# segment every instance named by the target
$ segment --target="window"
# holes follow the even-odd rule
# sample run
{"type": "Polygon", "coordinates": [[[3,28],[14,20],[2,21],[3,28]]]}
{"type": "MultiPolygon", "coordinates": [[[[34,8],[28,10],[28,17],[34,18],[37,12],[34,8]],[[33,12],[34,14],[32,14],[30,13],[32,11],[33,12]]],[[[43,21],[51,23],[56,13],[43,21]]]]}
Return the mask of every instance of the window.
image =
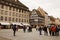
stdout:
{"type": "Polygon", "coordinates": [[[18,16],[18,13],[16,13],[16,16],[18,16]]]}
{"type": "Polygon", "coordinates": [[[21,12],[21,10],[18,11],[21,12]]]}
{"type": "Polygon", "coordinates": [[[14,22],[14,18],[12,18],[13,23],[14,22]]]}
{"type": "Polygon", "coordinates": [[[15,16],[15,13],[13,12],[12,16],[15,16]]]}
{"type": "Polygon", "coordinates": [[[23,14],[23,9],[22,12],[23,14]]]}
{"type": "Polygon", "coordinates": [[[16,18],[16,23],[18,20],[18,18],[16,18]]]}
{"type": "Polygon", "coordinates": [[[26,22],[26,19],[24,19],[24,22],[26,22]]]}
{"type": "Polygon", "coordinates": [[[15,8],[13,8],[13,11],[15,11],[15,8]]]}
{"type": "Polygon", "coordinates": [[[11,17],[9,17],[9,21],[11,21],[11,17]]]}
{"type": "Polygon", "coordinates": [[[10,2],[9,5],[12,5],[10,2]]]}
{"type": "Polygon", "coordinates": [[[8,8],[8,6],[4,6],[6,7],[7,10],[8,8]]]}
{"type": "Polygon", "coordinates": [[[5,17],[5,21],[7,21],[7,17],[5,17]]]}
{"type": "Polygon", "coordinates": [[[18,11],[18,9],[15,10],[18,11]]]}
{"type": "Polygon", "coordinates": [[[4,8],[4,5],[1,5],[1,8],[4,8]]]}
{"type": "Polygon", "coordinates": [[[9,16],[11,16],[11,12],[9,12],[9,16]]]}
{"type": "Polygon", "coordinates": [[[11,7],[9,7],[9,10],[11,10],[11,7]]]}
{"type": "Polygon", "coordinates": [[[23,12],[26,13],[26,11],[23,12]]]}
{"type": "Polygon", "coordinates": [[[3,14],[4,10],[1,10],[1,14],[3,14]]]}
{"type": "Polygon", "coordinates": [[[19,14],[19,17],[21,17],[21,14],[19,14]]]}
{"type": "Polygon", "coordinates": [[[22,18],[24,16],[22,13],[22,18]]]}
{"type": "Polygon", "coordinates": [[[9,14],[8,13],[8,11],[5,11],[5,15],[9,14]]]}
{"type": "Polygon", "coordinates": [[[4,3],[4,1],[0,1],[3,3],[4,3]]]}
{"type": "Polygon", "coordinates": [[[20,18],[19,21],[20,23],[20,18]]]}
{"type": "Polygon", "coordinates": [[[1,21],[3,21],[3,16],[1,16],[1,21]]]}
{"type": "Polygon", "coordinates": [[[28,20],[27,21],[28,23],[28,20]]]}
{"type": "Polygon", "coordinates": [[[22,21],[23,23],[23,18],[22,21]]]}
{"type": "Polygon", "coordinates": [[[26,15],[23,16],[26,18],[26,15]]]}

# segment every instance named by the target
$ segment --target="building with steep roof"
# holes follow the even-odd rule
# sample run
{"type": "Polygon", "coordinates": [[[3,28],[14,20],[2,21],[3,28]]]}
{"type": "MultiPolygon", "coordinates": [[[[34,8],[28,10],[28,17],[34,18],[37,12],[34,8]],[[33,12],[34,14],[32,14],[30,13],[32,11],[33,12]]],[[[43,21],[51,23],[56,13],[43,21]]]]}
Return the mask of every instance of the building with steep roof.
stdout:
{"type": "Polygon", "coordinates": [[[38,10],[34,9],[33,9],[30,15],[30,24],[34,27],[42,25],[44,25],[44,16],[42,16],[38,10]]]}
{"type": "Polygon", "coordinates": [[[22,26],[21,24],[25,25],[29,25],[29,18],[30,12],[28,7],[23,4],[18,0],[0,0],[0,22],[3,27],[1,28],[11,28],[6,26],[9,26],[10,24],[14,24],[22,26]]]}
{"type": "Polygon", "coordinates": [[[47,26],[51,23],[49,22],[50,20],[48,16],[48,13],[41,8],[39,6],[37,10],[40,12],[40,13],[43,17],[44,15],[44,21],[45,19],[44,24],[46,26],[47,26]]]}

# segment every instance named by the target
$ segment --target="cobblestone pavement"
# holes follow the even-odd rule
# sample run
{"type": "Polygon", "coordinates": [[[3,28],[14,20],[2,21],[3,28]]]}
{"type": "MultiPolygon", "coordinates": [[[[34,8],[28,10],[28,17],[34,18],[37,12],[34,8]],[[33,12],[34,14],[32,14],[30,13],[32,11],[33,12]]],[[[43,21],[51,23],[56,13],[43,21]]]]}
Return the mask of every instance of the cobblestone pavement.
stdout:
{"type": "Polygon", "coordinates": [[[12,40],[7,38],[1,37],[0,37],[0,40],[12,40]]]}
{"type": "MultiPolygon", "coordinates": [[[[22,29],[20,29],[16,32],[16,36],[14,38],[12,29],[2,29],[0,30],[0,37],[3,37],[3,38],[8,38],[7,40],[10,39],[10,40],[60,40],[60,36],[49,36],[49,35],[47,36],[47,35],[39,35],[39,32],[37,31],[34,28],[32,32],[26,32],[25,34],[22,29]]],[[[3,40],[2,38],[0,38],[1,39],[3,40]]],[[[42,32],[42,33],[45,34],[42,32]]],[[[6,40],[6,39],[5,40],[6,40]]]]}

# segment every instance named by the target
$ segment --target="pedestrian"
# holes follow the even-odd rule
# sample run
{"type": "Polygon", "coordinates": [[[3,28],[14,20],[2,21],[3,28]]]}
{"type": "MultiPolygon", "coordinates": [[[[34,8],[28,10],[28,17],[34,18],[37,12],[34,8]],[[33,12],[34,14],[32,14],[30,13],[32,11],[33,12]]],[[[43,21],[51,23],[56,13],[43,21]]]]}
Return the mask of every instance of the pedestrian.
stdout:
{"type": "Polygon", "coordinates": [[[54,25],[53,24],[51,28],[52,30],[52,36],[55,36],[56,34],[56,26],[54,25]]]}
{"type": "Polygon", "coordinates": [[[32,32],[32,27],[30,26],[29,25],[28,32],[32,32]]]}
{"type": "Polygon", "coordinates": [[[51,36],[52,31],[51,30],[51,26],[48,27],[50,36],[51,36]]]}
{"type": "Polygon", "coordinates": [[[18,31],[18,25],[16,25],[16,31],[18,31]]]}
{"type": "Polygon", "coordinates": [[[38,31],[38,27],[39,28],[37,24],[36,29],[36,31],[38,31]]]}
{"type": "Polygon", "coordinates": [[[15,23],[12,27],[13,31],[13,35],[15,36],[16,30],[17,29],[15,23]]]}
{"type": "Polygon", "coordinates": [[[42,27],[40,26],[38,30],[39,30],[39,34],[42,35],[42,27]]]}
{"type": "Polygon", "coordinates": [[[0,24],[0,30],[1,28],[1,22],[0,24]]]}
{"type": "Polygon", "coordinates": [[[26,26],[23,26],[23,30],[25,34],[26,31],[26,26]]]}
{"type": "Polygon", "coordinates": [[[59,26],[57,26],[56,29],[56,36],[59,36],[59,26]]]}
{"type": "Polygon", "coordinates": [[[48,35],[47,28],[45,25],[43,29],[44,31],[44,35],[48,35]]]}

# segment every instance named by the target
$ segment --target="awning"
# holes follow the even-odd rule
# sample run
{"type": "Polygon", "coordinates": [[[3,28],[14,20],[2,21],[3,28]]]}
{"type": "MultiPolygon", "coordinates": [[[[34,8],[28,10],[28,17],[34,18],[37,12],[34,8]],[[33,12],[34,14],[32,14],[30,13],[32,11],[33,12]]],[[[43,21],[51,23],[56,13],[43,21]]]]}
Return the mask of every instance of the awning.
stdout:
{"type": "Polygon", "coordinates": [[[21,23],[11,23],[14,25],[18,25],[23,26],[21,23]]]}
{"type": "Polygon", "coordinates": [[[30,26],[30,24],[26,23],[21,23],[26,26],[30,26]]]}
{"type": "Polygon", "coordinates": [[[2,26],[3,25],[10,25],[10,23],[6,22],[0,22],[2,26]]]}

